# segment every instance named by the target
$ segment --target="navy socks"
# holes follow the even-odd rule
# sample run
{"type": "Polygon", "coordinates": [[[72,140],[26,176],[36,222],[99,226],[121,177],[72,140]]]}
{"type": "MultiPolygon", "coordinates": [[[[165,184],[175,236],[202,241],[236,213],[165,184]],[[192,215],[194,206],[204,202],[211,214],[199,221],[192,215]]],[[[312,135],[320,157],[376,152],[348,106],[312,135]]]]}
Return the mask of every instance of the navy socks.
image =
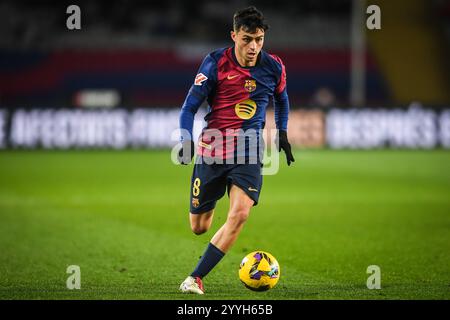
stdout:
{"type": "Polygon", "coordinates": [[[209,243],[207,248],[197,265],[197,266],[190,276],[194,277],[198,277],[202,278],[206,276],[215,266],[223,257],[225,254],[219,249],[211,243],[209,243]]]}

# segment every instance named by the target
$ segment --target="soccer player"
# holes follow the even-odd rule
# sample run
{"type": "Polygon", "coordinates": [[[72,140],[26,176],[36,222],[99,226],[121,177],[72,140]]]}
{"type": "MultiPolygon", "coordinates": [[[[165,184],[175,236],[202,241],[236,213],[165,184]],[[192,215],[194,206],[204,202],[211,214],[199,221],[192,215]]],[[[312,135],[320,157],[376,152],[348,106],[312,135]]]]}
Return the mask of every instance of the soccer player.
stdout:
{"type": "Polygon", "coordinates": [[[197,155],[191,181],[190,212],[190,223],[192,231],[198,235],[205,233],[211,226],[216,202],[228,191],[230,206],[226,222],[214,235],[193,272],[179,287],[182,292],[189,293],[204,294],[202,279],[217,265],[236,240],[253,206],[257,204],[262,185],[262,168],[260,150],[252,157],[250,148],[245,147],[245,162],[231,163],[201,161],[209,158],[233,159],[238,158],[236,144],[223,144],[225,150],[221,149],[223,143],[209,136],[208,131],[214,129],[223,134],[225,140],[253,128],[258,139],[263,139],[259,133],[264,127],[267,106],[272,97],[274,103],[277,134],[276,142],[278,151],[284,150],[288,166],[294,160],[287,137],[287,128],[289,104],[286,86],[286,75],[285,68],[281,59],[262,50],[265,32],[269,29],[261,12],[254,7],[249,7],[235,13],[233,19],[233,30],[230,34],[235,46],[217,50],[206,56],[201,65],[182,107],[180,115],[180,123],[182,147],[177,157],[181,164],[190,164],[194,155],[194,144],[192,140],[193,117],[206,98],[209,105],[209,111],[205,118],[207,125],[203,130],[198,142],[197,155]]]}

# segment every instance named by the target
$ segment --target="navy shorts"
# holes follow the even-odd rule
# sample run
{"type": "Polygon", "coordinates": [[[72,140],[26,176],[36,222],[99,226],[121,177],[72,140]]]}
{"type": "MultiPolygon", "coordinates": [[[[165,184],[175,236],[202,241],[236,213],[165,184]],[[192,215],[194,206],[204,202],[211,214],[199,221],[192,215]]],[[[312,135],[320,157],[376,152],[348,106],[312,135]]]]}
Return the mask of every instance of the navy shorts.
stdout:
{"type": "Polygon", "coordinates": [[[229,193],[232,184],[242,189],[254,202],[254,206],[257,205],[259,196],[262,186],[262,174],[261,176],[262,167],[261,163],[253,164],[208,164],[203,162],[195,164],[191,181],[190,202],[190,212],[194,214],[200,214],[214,209],[218,200],[223,197],[227,188],[229,193]]]}

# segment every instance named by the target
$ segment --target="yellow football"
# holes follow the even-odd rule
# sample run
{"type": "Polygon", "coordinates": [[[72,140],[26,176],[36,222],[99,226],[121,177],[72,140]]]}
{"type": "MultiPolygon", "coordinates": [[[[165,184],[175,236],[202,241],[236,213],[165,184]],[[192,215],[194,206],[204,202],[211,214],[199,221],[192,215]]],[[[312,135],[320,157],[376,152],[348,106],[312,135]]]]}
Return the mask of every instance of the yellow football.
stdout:
{"type": "Polygon", "coordinates": [[[265,291],[274,287],[278,282],[280,275],[280,267],[278,261],[270,253],[263,251],[254,251],[244,257],[240,264],[239,273],[239,277],[241,281],[248,289],[256,291],[265,291]]]}

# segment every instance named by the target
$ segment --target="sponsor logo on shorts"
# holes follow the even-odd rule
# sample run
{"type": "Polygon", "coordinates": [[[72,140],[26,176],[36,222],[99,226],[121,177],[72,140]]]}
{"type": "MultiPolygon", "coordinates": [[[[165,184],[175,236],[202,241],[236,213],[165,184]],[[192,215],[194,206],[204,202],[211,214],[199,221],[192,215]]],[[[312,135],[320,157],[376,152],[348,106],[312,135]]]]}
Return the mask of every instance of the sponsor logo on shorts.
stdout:
{"type": "Polygon", "coordinates": [[[258,192],[258,189],[257,189],[250,187],[248,189],[249,191],[258,192]]]}

